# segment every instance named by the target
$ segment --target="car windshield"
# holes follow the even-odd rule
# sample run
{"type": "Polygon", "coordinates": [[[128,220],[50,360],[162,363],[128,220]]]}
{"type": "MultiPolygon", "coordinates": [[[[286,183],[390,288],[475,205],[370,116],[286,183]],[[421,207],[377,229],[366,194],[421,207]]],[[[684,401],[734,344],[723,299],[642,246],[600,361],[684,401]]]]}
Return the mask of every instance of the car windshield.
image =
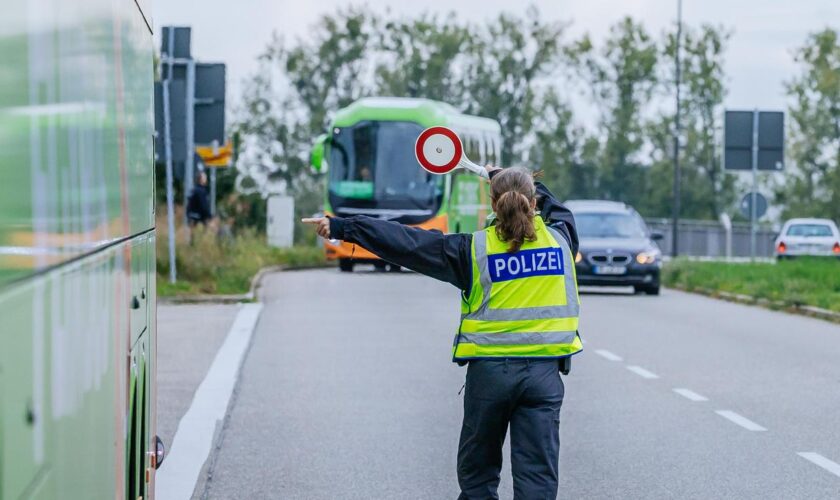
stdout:
{"type": "Polygon", "coordinates": [[[422,129],[419,124],[407,122],[379,121],[364,121],[352,126],[333,129],[329,160],[330,168],[330,190],[332,194],[345,198],[380,201],[400,201],[415,208],[430,208],[442,189],[441,178],[430,174],[421,168],[414,155],[414,144],[422,129]]]}
{"type": "Polygon", "coordinates": [[[578,233],[581,238],[642,238],[647,236],[644,225],[640,218],[632,214],[610,213],[581,213],[574,215],[578,233]]]}
{"type": "Polygon", "coordinates": [[[834,235],[829,225],[823,224],[793,224],[788,229],[787,234],[788,236],[807,237],[830,237],[834,235]]]}

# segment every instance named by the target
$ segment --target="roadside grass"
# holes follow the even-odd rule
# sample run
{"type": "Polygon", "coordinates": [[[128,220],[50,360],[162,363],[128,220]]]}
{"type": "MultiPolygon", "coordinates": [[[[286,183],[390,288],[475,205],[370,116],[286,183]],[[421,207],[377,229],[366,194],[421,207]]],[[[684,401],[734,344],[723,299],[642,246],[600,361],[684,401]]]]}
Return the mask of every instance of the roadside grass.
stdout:
{"type": "Polygon", "coordinates": [[[722,292],[745,295],[790,307],[806,305],[818,307],[840,313],[840,260],[831,258],[824,259],[810,258],[803,258],[779,263],[744,263],[702,262],[679,259],[666,264],[663,270],[663,283],[667,286],[685,290],[709,293],[722,292]]]}
{"type": "Polygon", "coordinates": [[[200,226],[192,229],[191,240],[186,235],[186,231],[178,231],[176,250],[177,282],[169,284],[168,242],[166,233],[157,235],[157,292],[159,297],[184,296],[203,294],[241,294],[249,291],[252,278],[262,267],[279,265],[295,268],[328,266],[322,247],[304,246],[282,249],[269,246],[264,236],[250,230],[243,231],[232,237],[220,238],[213,229],[200,226]]]}

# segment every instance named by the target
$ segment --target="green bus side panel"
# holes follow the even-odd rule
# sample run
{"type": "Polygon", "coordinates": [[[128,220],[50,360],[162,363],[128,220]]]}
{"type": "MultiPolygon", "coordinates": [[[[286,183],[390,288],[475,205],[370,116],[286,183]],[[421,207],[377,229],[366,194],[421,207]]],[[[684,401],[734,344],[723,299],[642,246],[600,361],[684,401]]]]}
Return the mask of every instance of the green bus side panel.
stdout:
{"type": "Polygon", "coordinates": [[[0,21],[0,305],[0,500],[27,498],[121,498],[129,488],[146,496],[152,486],[144,481],[154,432],[155,340],[153,161],[153,44],[149,21],[134,0],[7,0],[0,21]],[[129,381],[134,363],[139,363],[143,397],[134,413],[142,416],[136,435],[128,435],[129,381]],[[131,442],[137,458],[135,471],[126,472],[126,458],[131,442]]]}
{"type": "MultiPolygon", "coordinates": [[[[139,372],[144,378],[143,388],[151,387],[149,378],[154,368],[154,349],[152,296],[137,309],[133,308],[134,291],[147,284],[147,272],[126,272],[134,267],[125,261],[129,255],[147,254],[154,250],[154,233],[150,232],[31,280],[0,295],[0,308],[3,312],[3,326],[0,330],[0,432],[0,499],[28,498],[37,490],[43,492],[44,498],[113,498],[117,489],[123,487],[123,466],[127,445],[126,415],[129,409],[126,377],[139,372]],[[141,330],[129,352],[129,331],[141,330]]],[[[151,449],[151,395],[146,394],[146,404],[134,410],[144,413],[144,442],[138,451],[141,470],[137,471],[141,485],[148,462],[144,452],[151,449]]]]}
{"type": "Polygon", "coordinates": [[[149,229],[154,226],[153,187],[153,42],[148,26],[134,0],[12,0],[3,2],[3,14],[0,18],[0,170],[3,176],[0,186],[0,285],[91,252],[122,239],[149,229]]]}
{"type": "Polygon", "coordinates": [[[449,232],[471,233],[484,227],[486,217],[490,214],[489,199],[489,186],[483,179],[467,173],[460,173],[452,176],[451,195],[448,208],[449,218],[449,232]]]}

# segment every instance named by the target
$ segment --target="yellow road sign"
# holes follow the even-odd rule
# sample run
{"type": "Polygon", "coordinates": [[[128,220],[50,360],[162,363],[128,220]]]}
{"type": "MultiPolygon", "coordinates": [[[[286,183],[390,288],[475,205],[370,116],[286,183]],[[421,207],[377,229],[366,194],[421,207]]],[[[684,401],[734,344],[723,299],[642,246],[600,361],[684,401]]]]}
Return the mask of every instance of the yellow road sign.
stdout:
{"type": "Polygon", "coordinates": [[[201,158],[205,166],[208,167],[221,168],[230,166],[233,149],[231,142],[227,142],[224,146],[200,146],[196,147],[196,151],[201,158]]]}

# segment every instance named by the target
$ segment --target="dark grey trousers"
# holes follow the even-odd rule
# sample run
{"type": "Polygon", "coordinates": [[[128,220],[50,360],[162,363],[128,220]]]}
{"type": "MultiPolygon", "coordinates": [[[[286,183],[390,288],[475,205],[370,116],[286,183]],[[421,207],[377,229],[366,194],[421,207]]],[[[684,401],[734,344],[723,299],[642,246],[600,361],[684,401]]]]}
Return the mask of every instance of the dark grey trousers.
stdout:
{"type": "Polygon", "coordinates": [[[467,369],[464,403],[464,417],[460,440],[457,463],[458,480],[461,491],[459,499],[496,499],[502,464],[502,448],[509,425],[511,440],[511,462],[515,500],[555,500],[558,492],[559,415],[564,393],[564,385],[559,373],[558,360],[510,360],[475,360],[470,362],[467,369]]]}

